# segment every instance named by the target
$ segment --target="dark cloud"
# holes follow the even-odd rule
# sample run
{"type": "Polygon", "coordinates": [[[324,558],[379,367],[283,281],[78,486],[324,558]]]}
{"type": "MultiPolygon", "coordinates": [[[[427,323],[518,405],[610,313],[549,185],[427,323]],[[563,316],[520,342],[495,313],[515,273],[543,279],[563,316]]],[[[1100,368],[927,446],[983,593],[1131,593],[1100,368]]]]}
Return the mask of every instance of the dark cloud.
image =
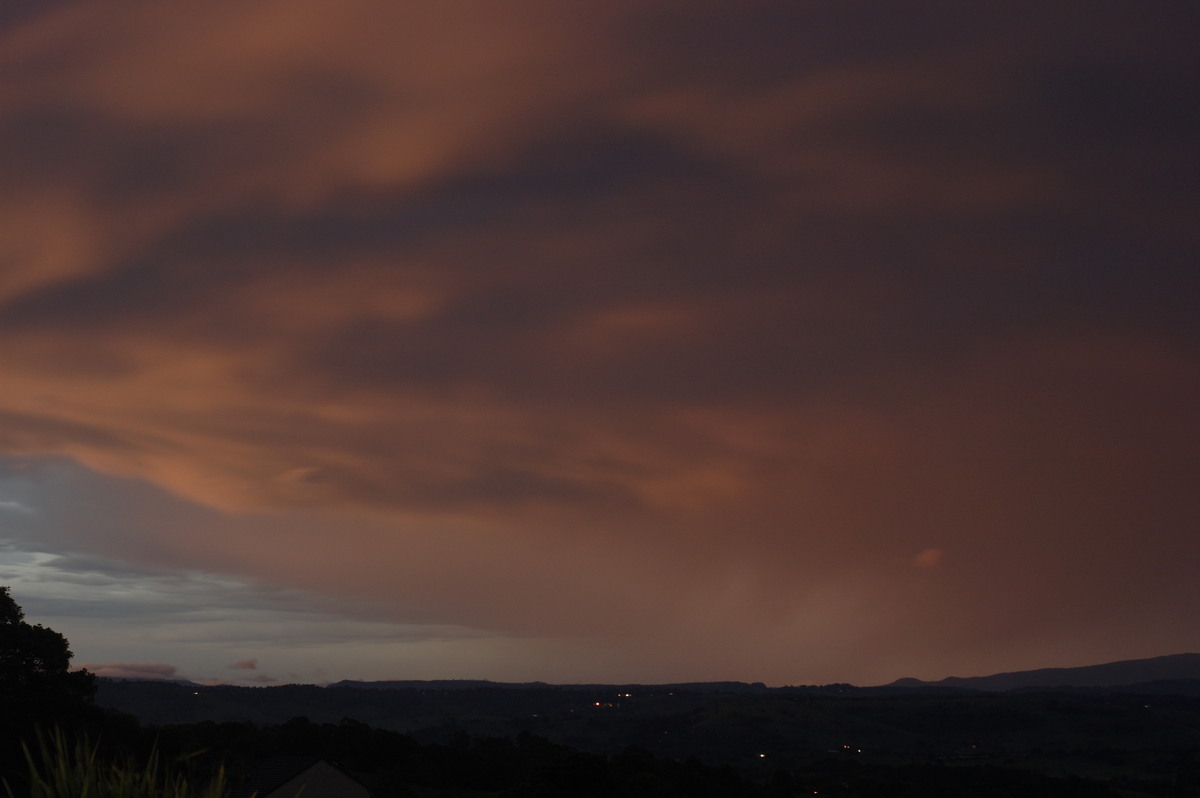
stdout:
{"type": "Polygon", "coordinates": [[[51,0],[51,2],[11,3],[0,6],[0,35],[23,23],[27,24],[35,21],[38,17],[60,12],[71,4],[74,0],[51,0]]]}

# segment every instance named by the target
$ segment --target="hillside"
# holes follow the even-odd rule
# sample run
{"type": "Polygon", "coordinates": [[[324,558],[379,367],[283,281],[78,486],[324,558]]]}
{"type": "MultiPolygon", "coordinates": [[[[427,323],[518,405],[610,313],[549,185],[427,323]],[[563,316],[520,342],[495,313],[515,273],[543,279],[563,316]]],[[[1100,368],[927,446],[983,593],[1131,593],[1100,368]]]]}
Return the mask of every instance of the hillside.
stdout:
{"type": "Polygon", "coordinates": [[[96,701],[157,726],[185,724],[252,724],[260,728],[304,718],[309,723],[336,727],[348,720],[407,736],[424,744],[450,744],[465,737],[515,740],[525,734],[594,754],[614,756],[633,747],[675,761],[695,760],[745,769],[807,769],[831,758],[857,768],[887,768],[923,763],[1030,769],[1049,775],[1151,782],[1167,773],[1200,781],[1200,681],[1160,681],[1128,687],[1107,687],[1114,680],[1183,674],[1196,655],[1088,668],[1035,671],[1003,683],[981,679],[866,688],[843,685],[774,688],[734,683],[650,686],[507,684],[449,681],[427,682],[341,683],[337,686],[291,685],[272,687],[199,686],[167,683],[102,681],[96,701]],[[1014,685],[1007,693],[975,687],[999,683],[1014,685]],[[1037,679],[1049,679],[1054,688],[1030,687],[1037,679]]]}
{"type": "MultiPolygon", "coordinates": [[[[712,795],[781,795],[816,792],[851,796],[930,795],[1103,797],[1200,796],[1200,679],[1192,678],[1200,657],[1190,654],[1080,668],[1052,669],[934,682],[907,680],[878,688],[837,685],[777,688],[730,682],[647,686],[514,684],[462,680],[369,682],[265,687],[209,686],[164,682],[101,680],[97,703],[137,716],[151,734],[181,737],[180,749],[228,750],[227,758],[273,741],[295,747],[301,739],[341,761],[378,748],[379,762],[362,760],[361,769],[379,774],[403,761],[402,784],[412,785],[421,766],[443,774],[438,790],[398,789],[397,795],[508,795],[504,792],[445,792],[444,774],[502,773],[524,758],[554,755],[553,772],[645,770],[653,765],[673,783],[689,783],[687,790],[635,794],[700,794],[722,771],[731,781],[712,795]],[[369,734],[387,746],[335,741],[369,734]]],[[[593,773],[559,794],[577,794],[593,773]]]]}
{"type": "Polygon", "coordinates": [[[891,683],[890,687],[948,687],[990,691],[1003,691],[1032,688],[1115,688],[1139,685],[1147,686],[1146,692],[1162,692],[1162,683],[1178,683],[1167,685],[1171,692],[1186,692],[1190,694],[1200,694],[1200,654],[1185,653],[1145,659],[1130,660],[1073,668],[1049,668],[996,674],[977,677],[950,677],[936,681],[924,681],[908,678],[891,683]]]}

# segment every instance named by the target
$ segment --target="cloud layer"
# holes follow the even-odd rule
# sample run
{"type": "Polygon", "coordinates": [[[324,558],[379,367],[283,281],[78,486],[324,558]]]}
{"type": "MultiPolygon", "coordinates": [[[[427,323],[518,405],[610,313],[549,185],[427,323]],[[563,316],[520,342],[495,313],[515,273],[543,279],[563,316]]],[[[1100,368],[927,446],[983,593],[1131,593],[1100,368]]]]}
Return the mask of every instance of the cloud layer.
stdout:
{"type": "MultiPolygon", "coordinates": [[[[114,0],[55,4],[38,14],[0,18],[0,451],[33,462],[60,456],[126,481],[132,504],[81,484],[58,511],[72,546],[130,562],[209,571],[361,601],[401,622],[453,625],[524,644],[537,677],[560,681],[624,667],[622,678],[748,678],[787,682],[920,676],[1165,653],[1196,639],[1194,502],[1200,390],[1195,313],[1197,80],[1194,13],[1182,4],[1019,3],[994,12],[929,1],[889,11],[859,3],[509,3],[449,2],[425,9],[376,1],[147,5],[114,0]]],[[[4,495],[0,515],[15,518],[22,498],[4,495]]]]}

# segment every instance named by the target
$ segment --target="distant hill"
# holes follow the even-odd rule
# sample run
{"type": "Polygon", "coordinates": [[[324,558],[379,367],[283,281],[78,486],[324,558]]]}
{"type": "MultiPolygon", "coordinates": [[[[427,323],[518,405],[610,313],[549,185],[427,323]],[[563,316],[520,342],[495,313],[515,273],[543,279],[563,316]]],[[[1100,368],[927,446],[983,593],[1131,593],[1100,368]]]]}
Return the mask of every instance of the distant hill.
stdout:
{"type": "Polygon", "coordinates": [[[985,691],[1007,691],[1031,688],[1113,688],[1166,683],[1200,682],[1200,654],[1187,653],[1143,659],[1130,660],[1073,668],[1050,668],[1004,673],[975,677],[951,677],[936,681],[925,681],[909,678],[899,679],[887,687],[954,688],[966,688],[985,691]]]}
{"type": "Polygon", "coordinates": [[[97,683],[140,683],[169,684],[182,687],[197,688],[204,686],[199,683],[184,679],[175,679],[151,677],[126,677],[100,676],[97,683]]]}
{"type": "Polygon", "coordinates": [[[485,680],[401,680],[367,681],[343,680],[327,685],[331,688],[349,688],[383,690],[435,690],[442,691],[488,689],[521,690],[543,690],[623,692],[652,690],[659,692],[679,690],[697,693],[763,693],[771,690],[760,682],[751,683],[724,681],[720,682],[697,682],[648,685],[640,684],[550,684],[543,682],[496,682],[485,680]]]}

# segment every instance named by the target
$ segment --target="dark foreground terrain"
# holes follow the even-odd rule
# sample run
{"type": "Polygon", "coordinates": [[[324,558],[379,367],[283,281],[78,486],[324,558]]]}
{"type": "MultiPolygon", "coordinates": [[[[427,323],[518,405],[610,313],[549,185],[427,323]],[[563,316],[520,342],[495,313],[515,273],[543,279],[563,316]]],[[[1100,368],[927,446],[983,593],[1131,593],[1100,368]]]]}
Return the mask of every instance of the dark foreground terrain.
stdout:
{"type": "Polygon", "coordinates": [[[462,681],[353,683],[267,687],[202,686],[191,683],[99,680],[85,670],[71,670],[68,640],[54,630],[28,623],[6,587],[0,585],[0,795],[16,798],[296,798],[298,781],[306,780],[304,798],[508,798],[548,796],[593,797],[793,798],[800,796],[971,798],[1060,796],[1141,798],[1200,795],[1200,654],[1183,654],[1073,669],[1053,669],[929,683],[907,680],[874,689],[841,685],[771,688],[759,684],[591,685],[500,684],[462,681]]]}
{"type": "Polygon", "coordinates": [[[182,753],[200,751],[233,767],[277,753],[323,756],[356,775],[379,796],[667,795],[712,796],[1200,796],[1200,681],[1175,680],[1114,687],[1031,687],[1005,692],[928,685],[857,688],[846,685],[768,689],[759,685],[586,686],[504,685],[476,682],[345,683],[332,686],[214,687],[158,682],[101,682],[97,703],[137,717],[166,750],[182,753]]]}

